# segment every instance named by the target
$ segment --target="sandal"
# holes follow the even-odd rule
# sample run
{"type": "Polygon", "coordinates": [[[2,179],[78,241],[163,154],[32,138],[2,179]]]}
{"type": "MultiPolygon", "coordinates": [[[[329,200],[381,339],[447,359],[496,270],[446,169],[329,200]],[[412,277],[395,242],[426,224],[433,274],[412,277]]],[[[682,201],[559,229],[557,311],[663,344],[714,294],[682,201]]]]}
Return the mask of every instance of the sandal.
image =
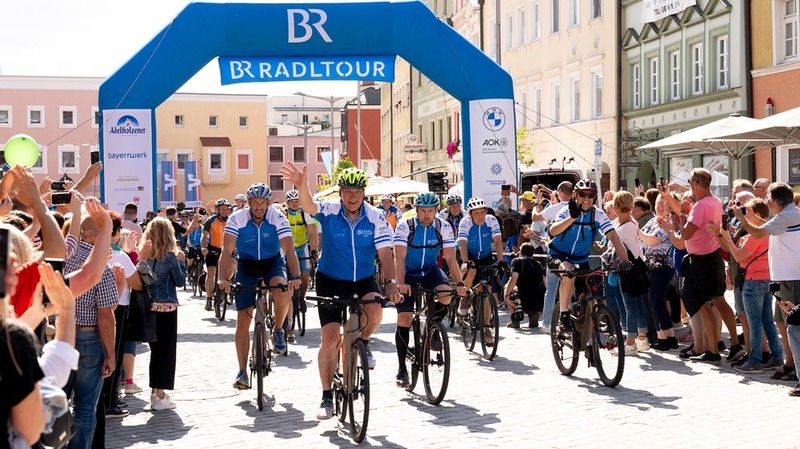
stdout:
{"type": "Polygon", "coordinates": [[[687,351],[679,354],[680,359],[689,359],[689,358],[701,355],[701,354],[696,352],[694,349],[691,349],[687,351]]]}
{"type": "Polygon", "coordinates": [[[790,377],[797,379],[794,366],[784,365],[774,373],[770,378],[774,380],[790,380],[790,377]]]}

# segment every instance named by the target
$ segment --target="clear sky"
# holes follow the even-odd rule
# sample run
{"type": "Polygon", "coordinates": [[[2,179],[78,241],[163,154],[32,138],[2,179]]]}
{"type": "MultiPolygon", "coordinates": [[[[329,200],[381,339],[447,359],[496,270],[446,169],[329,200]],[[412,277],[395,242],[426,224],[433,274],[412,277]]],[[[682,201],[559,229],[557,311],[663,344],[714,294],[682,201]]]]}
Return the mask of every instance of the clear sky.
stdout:
{"type": "MultiPolygon", "coordinates": [[[[0,50],[0,74],[30,76],[78,76],[107,77],[111,75],[145,45],[191,2],[187,0],[138,0],[131,2],[112,0],[0,0],[0,27],[4,38],[0,50]]],[[[189,81],[178,91],[198,93],[240,93],[278,95],[290,95],[297,91],[320,96],[356,96],[358,86],[354,81],[250,83],[221,87],[217,62],[213,61],[189,81]]],[[[262,3],[267,1],[234,0],[241,3],[262,3]]]]}

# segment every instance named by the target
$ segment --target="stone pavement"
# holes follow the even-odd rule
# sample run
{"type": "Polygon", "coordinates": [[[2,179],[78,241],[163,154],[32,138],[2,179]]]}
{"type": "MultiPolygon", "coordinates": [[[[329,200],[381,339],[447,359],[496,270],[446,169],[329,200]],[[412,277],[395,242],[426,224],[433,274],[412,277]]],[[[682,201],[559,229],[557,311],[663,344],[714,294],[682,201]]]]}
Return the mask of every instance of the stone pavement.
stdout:
{"type": "MultiPolygon", "coordinates": [[[[383,323],[370,344],[378,362],[371,374],[371,410],[367,437],[361,446],[424,448],[518,447],[555,448],[633,447],[774,448],[798,447],[800,434],[796,418],[800,399],[787,396],[791,383],[769,380],[770,371],[759,375],[739,375],[726,364],[716,366],[680,361],[675,350],[669,353],[648,352],[626,359],[624,378],[618,387],[610,390],[599,382],[595,368],[587,368],[583,357],[573,377],[560,376],[554,364],[547,334],[525,328],[516,331],[502,327],[497,358],[491,362],[466,351],[454,327],[450,335],[452,361],[450,385],[445,399],[439,407],[427,404],[421,382],[414,393],[407,393],[394,386],[397,362],[394,344],[395,311],[385,308],[383,323]]],[[[308,332],[290,347],[290,356],[273,358],[275,368],[266,380],[268,402],[260,413],[254,403],[254,390],[236,391],[231,387],[237,370],[233,339],[236,312],[229,310],[226,322],[217,322],[211,312],[203,311],[204,300],[180,293],[177,386],[170,394],[178,407],[173,411],[150,412],[147,384],[149,355],[146,345],[141,345],[134,378],[146,391],[128,396],[130,417],[107,420],[107,448],[241,448],[285,444],[293,448],[354,447],[347,430],[334,419],[321,422],[315,419],[321,393],[316,362],[319,328],[315,307],[309,307],[308,332]]],[[[509,317],[503,312],[503,326],[509,317]]]]}

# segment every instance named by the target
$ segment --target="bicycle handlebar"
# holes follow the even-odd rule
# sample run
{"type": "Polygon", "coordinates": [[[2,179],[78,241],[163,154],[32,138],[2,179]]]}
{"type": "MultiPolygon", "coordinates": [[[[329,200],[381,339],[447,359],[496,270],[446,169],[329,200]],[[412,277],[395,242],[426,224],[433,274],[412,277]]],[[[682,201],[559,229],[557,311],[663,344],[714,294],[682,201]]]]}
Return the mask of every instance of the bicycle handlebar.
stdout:
{"type": "Polygon", "coordinates": [[[453,289],[445,289],[441,290],[412,287],[411,290],[411,295],[420,294],[429,294],[431,293],[437,295],[447,294],[459,297],[461,296],[457,294],[457,290],[453,289]]]}
{"type": "Polygon", "coordinates": [[[239,283],[231,284],[231,293],[238,293],[244,291],[254,291],[259,292],[266,293],[271,290],[276,290],[287,291],[289,285],[283,284],[279,284],[267,286],[244,286],[239,283]]]}
{"type": "Polygon", "coordinates": [[[617,274],[626,272],[628,270],[624,270],[619,267],[615,267],[611,268],[582,269],[579,270],[574,269],[554,269],[550,270],[551,273],[558,274],[564,274],[575,277],[580,276],[588,276],[594,274],[617,274]]]}
{"type": "Polygon", "coordinates": [[[378,297],[370,299],[362,299],[357,297],[347,298],[341,298],[337,296],[332,297],[314,296],[306,296],[306,300],[317,301],[321,306],[328,307],[347,307],[356,305],[379,304],[384,308],[393,305],[390,299],[385,297],[378,297]]]}

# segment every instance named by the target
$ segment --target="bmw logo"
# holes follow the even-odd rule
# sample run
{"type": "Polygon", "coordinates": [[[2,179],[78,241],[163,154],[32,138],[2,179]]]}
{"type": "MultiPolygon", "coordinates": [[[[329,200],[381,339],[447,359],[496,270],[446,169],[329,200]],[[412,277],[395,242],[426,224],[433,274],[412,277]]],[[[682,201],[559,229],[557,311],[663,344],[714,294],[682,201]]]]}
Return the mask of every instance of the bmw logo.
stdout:
{"type": "Polygon", "coordinates": [[[491,131],[499,131],[504,127],[506,120],[503,110],[497,107],[491,107],[484,112],[483,119],[483,123],[486,128],[491,131]]]}

